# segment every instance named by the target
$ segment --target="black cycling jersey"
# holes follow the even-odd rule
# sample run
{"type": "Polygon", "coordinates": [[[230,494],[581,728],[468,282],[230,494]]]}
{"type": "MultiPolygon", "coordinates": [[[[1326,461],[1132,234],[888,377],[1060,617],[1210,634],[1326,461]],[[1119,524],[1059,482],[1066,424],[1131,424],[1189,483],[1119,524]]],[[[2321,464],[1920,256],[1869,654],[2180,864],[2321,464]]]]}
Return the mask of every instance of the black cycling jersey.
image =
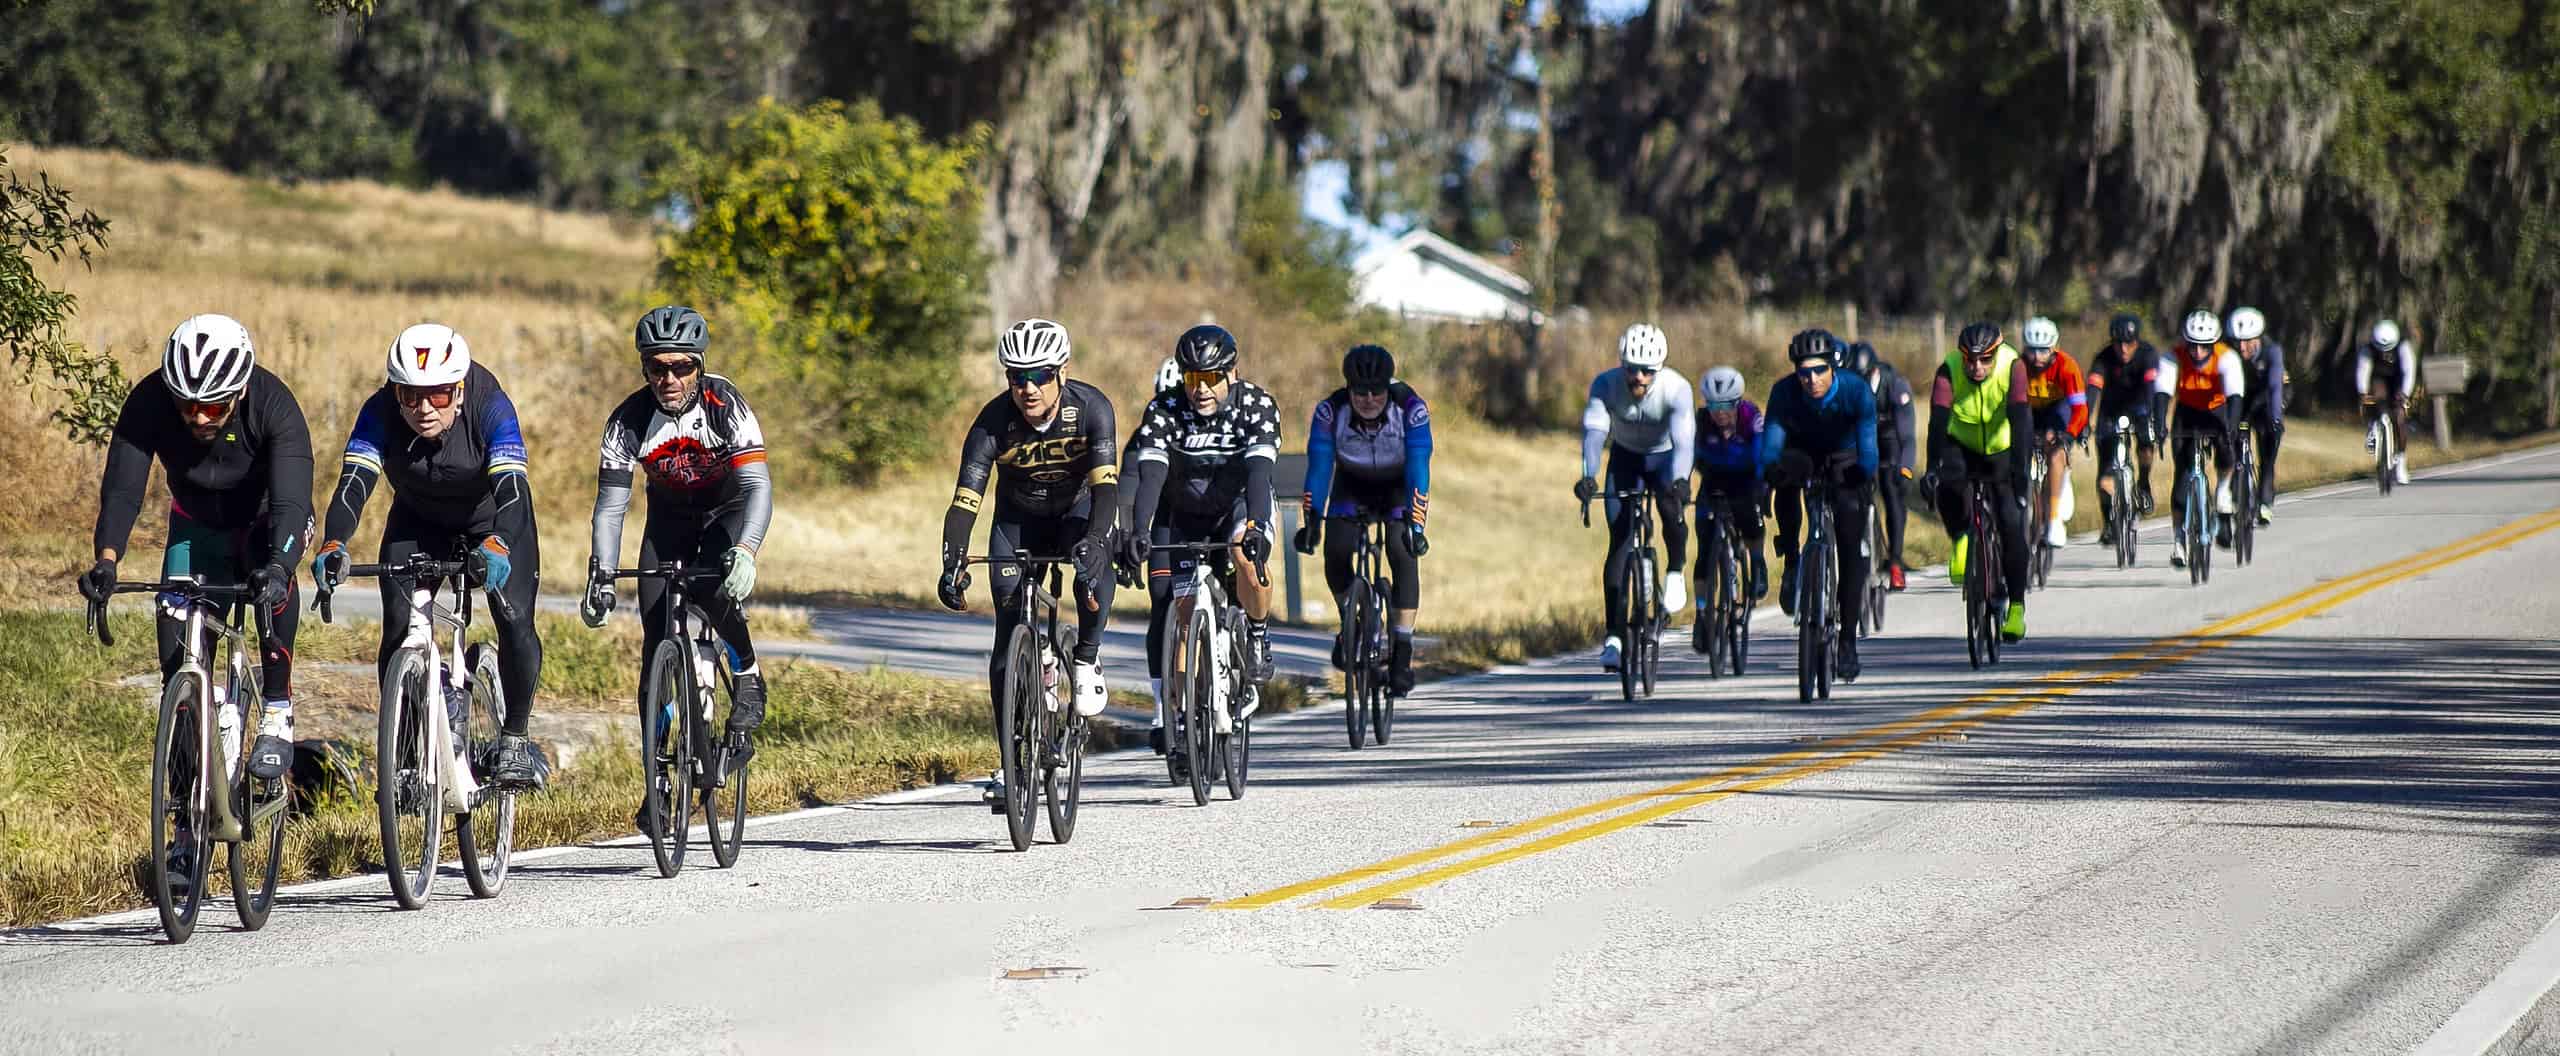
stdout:
{"type": "Polygon", "coordinates": [[[751,552],[759,550],[770,520],[772,491],[761,427],[742,395],[727,378],[707,372],[700,377],[698,397],[679,414],[662,411],[650,389],[643,387],[622,402],[607,420],[600,447],[598,500],[591,521],[591,559],[610,562],[618,552],[635,469],[646,476],[650,523],[683,521],[695,525],[736,514],[735,544],[751,552]]]}
{"type": "Polygon", "coordinates": [[[2100,402],[2096,410],[2096,420],[2110,429],[2117,416],[2144,418],[2151,414],[2151,399],[2160,365],[2160,357],[2155,348],[2146,342],[2138,342],[2130,355],[2122,353],[2114,342],[2104,346],[2086,367],[2090,386],[2101,388],[2100,402]]]}
{"type": "Polygon", "coordinates": [[[286,384],[262,367],[256,367],[233,411],[210,443],[199,443],[179,414],[176,401],[157,371],[133,386],[112,431],[93,542],[97,549],[125,552],[155,457],[165,468],[174,514],[210,528],[241,530],[263,519],[270,534],[270,559],[290,567],[311,527],[312,448],[306,419],[286,384]]]}
{"type": "Polygon", "coordinates": [[[483,366],[475,363],[465,377],[461,413],[447,432],[432,440],[422,438],[411,428],[386,384],[363,404],[347,442],[340,479],[327,512],[323,538],[344,541],[352,534],[377,483],[387,477],[392,487],[394,507],[419,523],[457,532],[483,525],[511,546],[523,545],[533,536],[534,524],[526,482],[527,456],[514,406],[497,378],[483,366]]]}
{"type": "Polygon", "coordinates": [[[1186,393],[1157,398],[1147,406],[1144,421],[1133,439],[1142,476],[1135,523],[1150,524],[1161,493],[1169,490],[1173,511],[1192,517],[1224,517],[1241,498],[1249,518],[1268,526],[1273,521],[1270,476],[1281,440],[1276,403],[1268,392],[1250,382],[1235,380],[1216,414],[1198,414],[1186,393]]]}
{"type": "MultiPolygon", "coordinates": [[[[1062,383],[1057,411],[1043,427],[1028,423],[1008,392],[991,399],[976,417],[965,436],[957,486],[945,524],[946,555],[964,552],[970,528],[985,500],[992,471],[998,521],[1049,520],[1066,516],[1090,495],[1089,512],[1115,510],[1119,468],[1114,410],[1106,395],[1088,383],[1071,379],[1062,383]]],[[[1100,537],[1110,531],[1111,515],[1092,516],[1091,536],[1100,537]]]]}

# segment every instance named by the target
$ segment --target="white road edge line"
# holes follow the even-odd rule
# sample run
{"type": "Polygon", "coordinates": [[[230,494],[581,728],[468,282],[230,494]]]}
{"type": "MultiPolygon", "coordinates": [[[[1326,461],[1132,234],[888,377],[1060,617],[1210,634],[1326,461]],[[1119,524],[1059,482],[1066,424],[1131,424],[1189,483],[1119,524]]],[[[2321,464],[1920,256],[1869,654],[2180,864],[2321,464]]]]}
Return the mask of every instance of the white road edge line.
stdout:
{"type": "Polygon", "coordinates": [[[2537,1032],[2560,1008],[2560,956],[2560,916],[2555,916],[2516,958],[2412,1052],[2409,1056],[2484,1056],[2525,1051],[2525,1042],[2551,1039],[2536,1037],[2537,1032]]]}

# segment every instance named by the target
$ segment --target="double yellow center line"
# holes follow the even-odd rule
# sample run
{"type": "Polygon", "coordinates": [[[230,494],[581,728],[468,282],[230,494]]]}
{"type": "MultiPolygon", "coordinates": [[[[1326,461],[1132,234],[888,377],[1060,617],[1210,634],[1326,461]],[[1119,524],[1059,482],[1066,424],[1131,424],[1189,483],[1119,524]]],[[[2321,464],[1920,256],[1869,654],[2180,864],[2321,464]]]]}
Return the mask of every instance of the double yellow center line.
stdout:
{"type": "Polygon", "coordinates": [[[1597,801],[1360,867],[1213,904],[1214,909],[1262,909],[1320,893],[1343,891],[1314,903],[1321,909],[1356,909],[1460,876],[1646,823],[1722,799],[1768,789],[1889,754],[1951,734],[2007,718],[2086,689],[2114,684],[2181,663],[2237,640],[2262,635],[2325,612],[2378,589],[2560,527],[2559,508],[2340,579],[2328,581],[2235,616],[2110,656],[2087,668],[2054,672],[2023,686],[1993,690],[1903,718],[1659,788],[1597,801]],[[1516,844],[1510,841],[1552,829],[1558,830],[1516,844]]]}

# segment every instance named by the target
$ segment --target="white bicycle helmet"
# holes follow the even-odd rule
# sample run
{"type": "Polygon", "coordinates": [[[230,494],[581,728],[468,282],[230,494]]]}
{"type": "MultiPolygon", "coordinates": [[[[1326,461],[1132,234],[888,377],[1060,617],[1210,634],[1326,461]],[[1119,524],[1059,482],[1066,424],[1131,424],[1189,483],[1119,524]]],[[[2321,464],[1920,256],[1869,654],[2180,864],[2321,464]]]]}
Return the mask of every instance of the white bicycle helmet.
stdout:
{"type": "Polygon", "coordinates": [[[1728,366],[1719,366],[1709,370],[1703,378],[1702,385],[1706,403],[1711,406],[1728,405],[1736,403],[1744,397],[1745,383],[1740,371],[1728,366]]]}
{"type": "Polygon", "coordinates": [[[2379,322],[2372,329],[2371,340],[2374,347],[2379,351],[2390,352],[2395,350],[2401,341],[2402,337],[2399,327],[2392,321],[2387,319],[2379,322]]]}
{"type": "Polygon", "coordinates": [[[1061,366],[1070,359],[1071,349],[1067,331],[1057,322],[1036,318],[1019,321],[1008,328],[1000,338],[997,351],[1000,366],[1008,370],[1061,366]]]}
{"type": "Polygon", "coordinates": [[[2027,320],[2022,329],[2022,340],[2029,351],[2040,351],[2055,347],[2059,340],[2058,327],[2050,318],[2039,316],[2027,320]]]}
{"type": "Polygon", "coordinates": [[[1159,392],[1181,386],[1183,378],[1183,373],[1176,357],[1169,356],[1164,359],[1155,375],[1154,390],[1159,392]]]}
{"type": "Polygon", "coordinates": [[[1667,339],[1661,330],[1649,323],[1637,323],[1630,326],[1622,335],[1619,346],[1622,363],[1639,368],[1660,369],[1667,360],[1667,339]]]}
{"type": "Polygon", "coordinates": [[[423,322],[405,329],[389,347],[386,372],[388,383],[414,387],[436,387],[459,383],[468,374],[471,364],[471,354],[466,341],[447,325],[423,322]]]}
{"type": "Polygon", "coordinates": [[[2186,316],[2183,325],[2183,335],[2190,344],[2201,346],[2211,345],[2218,341],[2223,333],[2219,317],[2213,311],[2198,309],[2186,316]]]}
{"type": "Polygon", "coordinates": [[[176,400],[212,403],[229,400],[245,390],[255,365],[254,348],[248,331],[237,320],[222,314],[201,314],[180,322],[169,338],[162,368],[163,381],[176,400]]]}
{"type": "Polygon", "coordinates": [[[2232,340],[2244,341],[2262,338],[2265,330],[2265,318],[2260,311],[2252,307],[2241,307],[2231,312],[2225,330],[2232,340]]]}

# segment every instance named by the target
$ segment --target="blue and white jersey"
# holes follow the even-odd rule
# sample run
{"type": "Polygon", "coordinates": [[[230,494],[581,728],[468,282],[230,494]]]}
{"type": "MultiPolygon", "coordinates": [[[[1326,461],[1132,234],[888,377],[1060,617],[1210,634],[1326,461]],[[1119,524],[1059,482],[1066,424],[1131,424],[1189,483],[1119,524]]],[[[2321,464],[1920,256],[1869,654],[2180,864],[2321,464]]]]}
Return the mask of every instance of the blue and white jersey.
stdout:
{"type": "Polygon", "coordinates": [[[1428,404],[1400,380],[1389,385],[1385,408],[1377,419],[1361,421],[1352,406],[1348,388],[1340,388],[1317,405],[1311,418],[1305,490],[1307,509],[1328,512],[1338,473],[1348,482],[1374,486],[1397,484],[1415,523],[1422,523],[1427,508],[1432,437],[1428,404]]]}

